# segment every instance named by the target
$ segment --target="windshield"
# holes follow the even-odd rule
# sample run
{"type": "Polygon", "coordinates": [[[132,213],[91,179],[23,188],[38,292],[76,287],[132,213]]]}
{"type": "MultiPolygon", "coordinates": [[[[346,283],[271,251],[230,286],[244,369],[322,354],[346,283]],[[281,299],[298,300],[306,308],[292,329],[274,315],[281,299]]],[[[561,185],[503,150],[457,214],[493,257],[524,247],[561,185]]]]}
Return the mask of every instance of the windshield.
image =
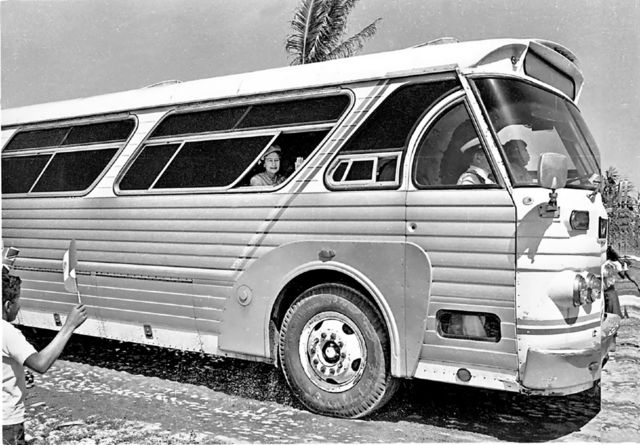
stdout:
{"type": "Polygon", "coordinates": [[[500,142],[512,182],[516,186],[536,186],[539,158],[542,153],[558,153],[567,157],[568,165],[568,178],[566,187],[595,189],[599,180],[600,168],[600,157],[598,149],[580,113],[572,102],[550,92],[522,81],[502,78],[482,78],[474,81],[500,142]]]}

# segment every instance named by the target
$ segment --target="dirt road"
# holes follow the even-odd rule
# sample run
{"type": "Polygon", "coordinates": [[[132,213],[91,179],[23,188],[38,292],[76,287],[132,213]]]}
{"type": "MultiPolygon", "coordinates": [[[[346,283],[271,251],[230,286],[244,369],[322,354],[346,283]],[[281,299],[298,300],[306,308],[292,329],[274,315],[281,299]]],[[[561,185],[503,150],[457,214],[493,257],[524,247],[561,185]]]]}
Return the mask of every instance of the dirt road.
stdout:
{"type": "MultiPolygon", "coordinates": [[[[637,385],[640,375],[640,314],[632,311],[631,318],[623,320],[617,350],[603,371],[602,388],[567,397],[533,397],[419,381],[407,382],[390,404],[372,417],[358,421],[329,418],[307,412],[293,400],[280,373],[269,365],[226,359],[214,359],[200,355],[77,336],[68,346],[62,359],[45,376],[36,376],[36,386],[29,392],[27,430],[35,445],[68,443],[95,444],[134,443],[139,444],[167,443],[178,444],[204,443],[397,442],[576,441],[637,441],[640,437],[640,391],[637,385]]],[[[31,341],[42,343],[48,341],[43,332],[28,331],[31,341]]]]}

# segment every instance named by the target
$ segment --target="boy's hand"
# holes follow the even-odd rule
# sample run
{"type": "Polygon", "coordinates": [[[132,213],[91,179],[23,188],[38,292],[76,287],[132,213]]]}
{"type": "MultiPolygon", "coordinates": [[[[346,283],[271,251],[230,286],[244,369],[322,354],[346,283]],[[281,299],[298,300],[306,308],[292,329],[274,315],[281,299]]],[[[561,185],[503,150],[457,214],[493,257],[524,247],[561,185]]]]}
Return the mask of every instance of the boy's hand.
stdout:
{"type": "Polygon", "coordinates": [[[69,314],[65,323],[65,325],[69,325],[74,330],[85,322],[87,317],[86,307],[82,304],[78,304],[80,305],[75,306],[69,314]]]}

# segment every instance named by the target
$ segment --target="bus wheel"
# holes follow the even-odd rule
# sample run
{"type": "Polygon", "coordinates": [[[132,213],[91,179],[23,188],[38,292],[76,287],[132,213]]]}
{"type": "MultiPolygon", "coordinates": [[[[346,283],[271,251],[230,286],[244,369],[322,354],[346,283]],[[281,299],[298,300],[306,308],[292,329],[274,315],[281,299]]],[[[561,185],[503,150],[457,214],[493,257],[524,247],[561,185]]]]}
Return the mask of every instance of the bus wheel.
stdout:
{"type": "Polygon", "coordinates": [[[354,290],[346,286],[337,284],[325,284],[311,288],[296,299],[285,315],[280,332],[279,352],[282,369],[288,383],[296,397],[310,410],[322,414],[341,417],[356,418],[368,415],[388,401],[397,388],[397,380],[389,374],[389,341],[381,318],[370,302],[354,290]]]}

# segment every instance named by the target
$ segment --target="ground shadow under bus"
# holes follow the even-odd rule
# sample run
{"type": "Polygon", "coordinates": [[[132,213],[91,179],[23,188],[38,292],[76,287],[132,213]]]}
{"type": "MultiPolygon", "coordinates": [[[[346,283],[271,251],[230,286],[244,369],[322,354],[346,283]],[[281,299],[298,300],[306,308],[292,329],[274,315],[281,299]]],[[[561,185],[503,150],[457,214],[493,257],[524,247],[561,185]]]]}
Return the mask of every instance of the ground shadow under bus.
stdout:
{"type": "Polygon", "coordinates": [[[593,419],[600,411],[600,387],[573,395],[558,397],[534,396],[424,381],[407,381],[402,389],[386,408],[372,416],[370,420],[399,421],[412,422],[492,436],[500,440],[516,442],[539,442],[557,439],[577,431],[593,419]]]}
{"type": "MultiPolygon", "coordinates": [[[[408,422],[486,435],[501,440],[517,442],[536,442],[557,439],[579,430],[600,412],[600,388],[565,397],[550,397],[532,396],[431,382],[412,380],[403,382],[399,391],[389,404],[363,421],[408,422]]],[[[201,385],[233,396],[278,403],[300,409],[304,409],[292,396],[280,371],[269,364],[209,356],[202,354],[84,336],[74,335],[62,355],[62,359],[124,372],[185,383],[201,385]]],[[[42,349],[56,332],[27,328],[23,330],[32,343],[42,349]]]]}

